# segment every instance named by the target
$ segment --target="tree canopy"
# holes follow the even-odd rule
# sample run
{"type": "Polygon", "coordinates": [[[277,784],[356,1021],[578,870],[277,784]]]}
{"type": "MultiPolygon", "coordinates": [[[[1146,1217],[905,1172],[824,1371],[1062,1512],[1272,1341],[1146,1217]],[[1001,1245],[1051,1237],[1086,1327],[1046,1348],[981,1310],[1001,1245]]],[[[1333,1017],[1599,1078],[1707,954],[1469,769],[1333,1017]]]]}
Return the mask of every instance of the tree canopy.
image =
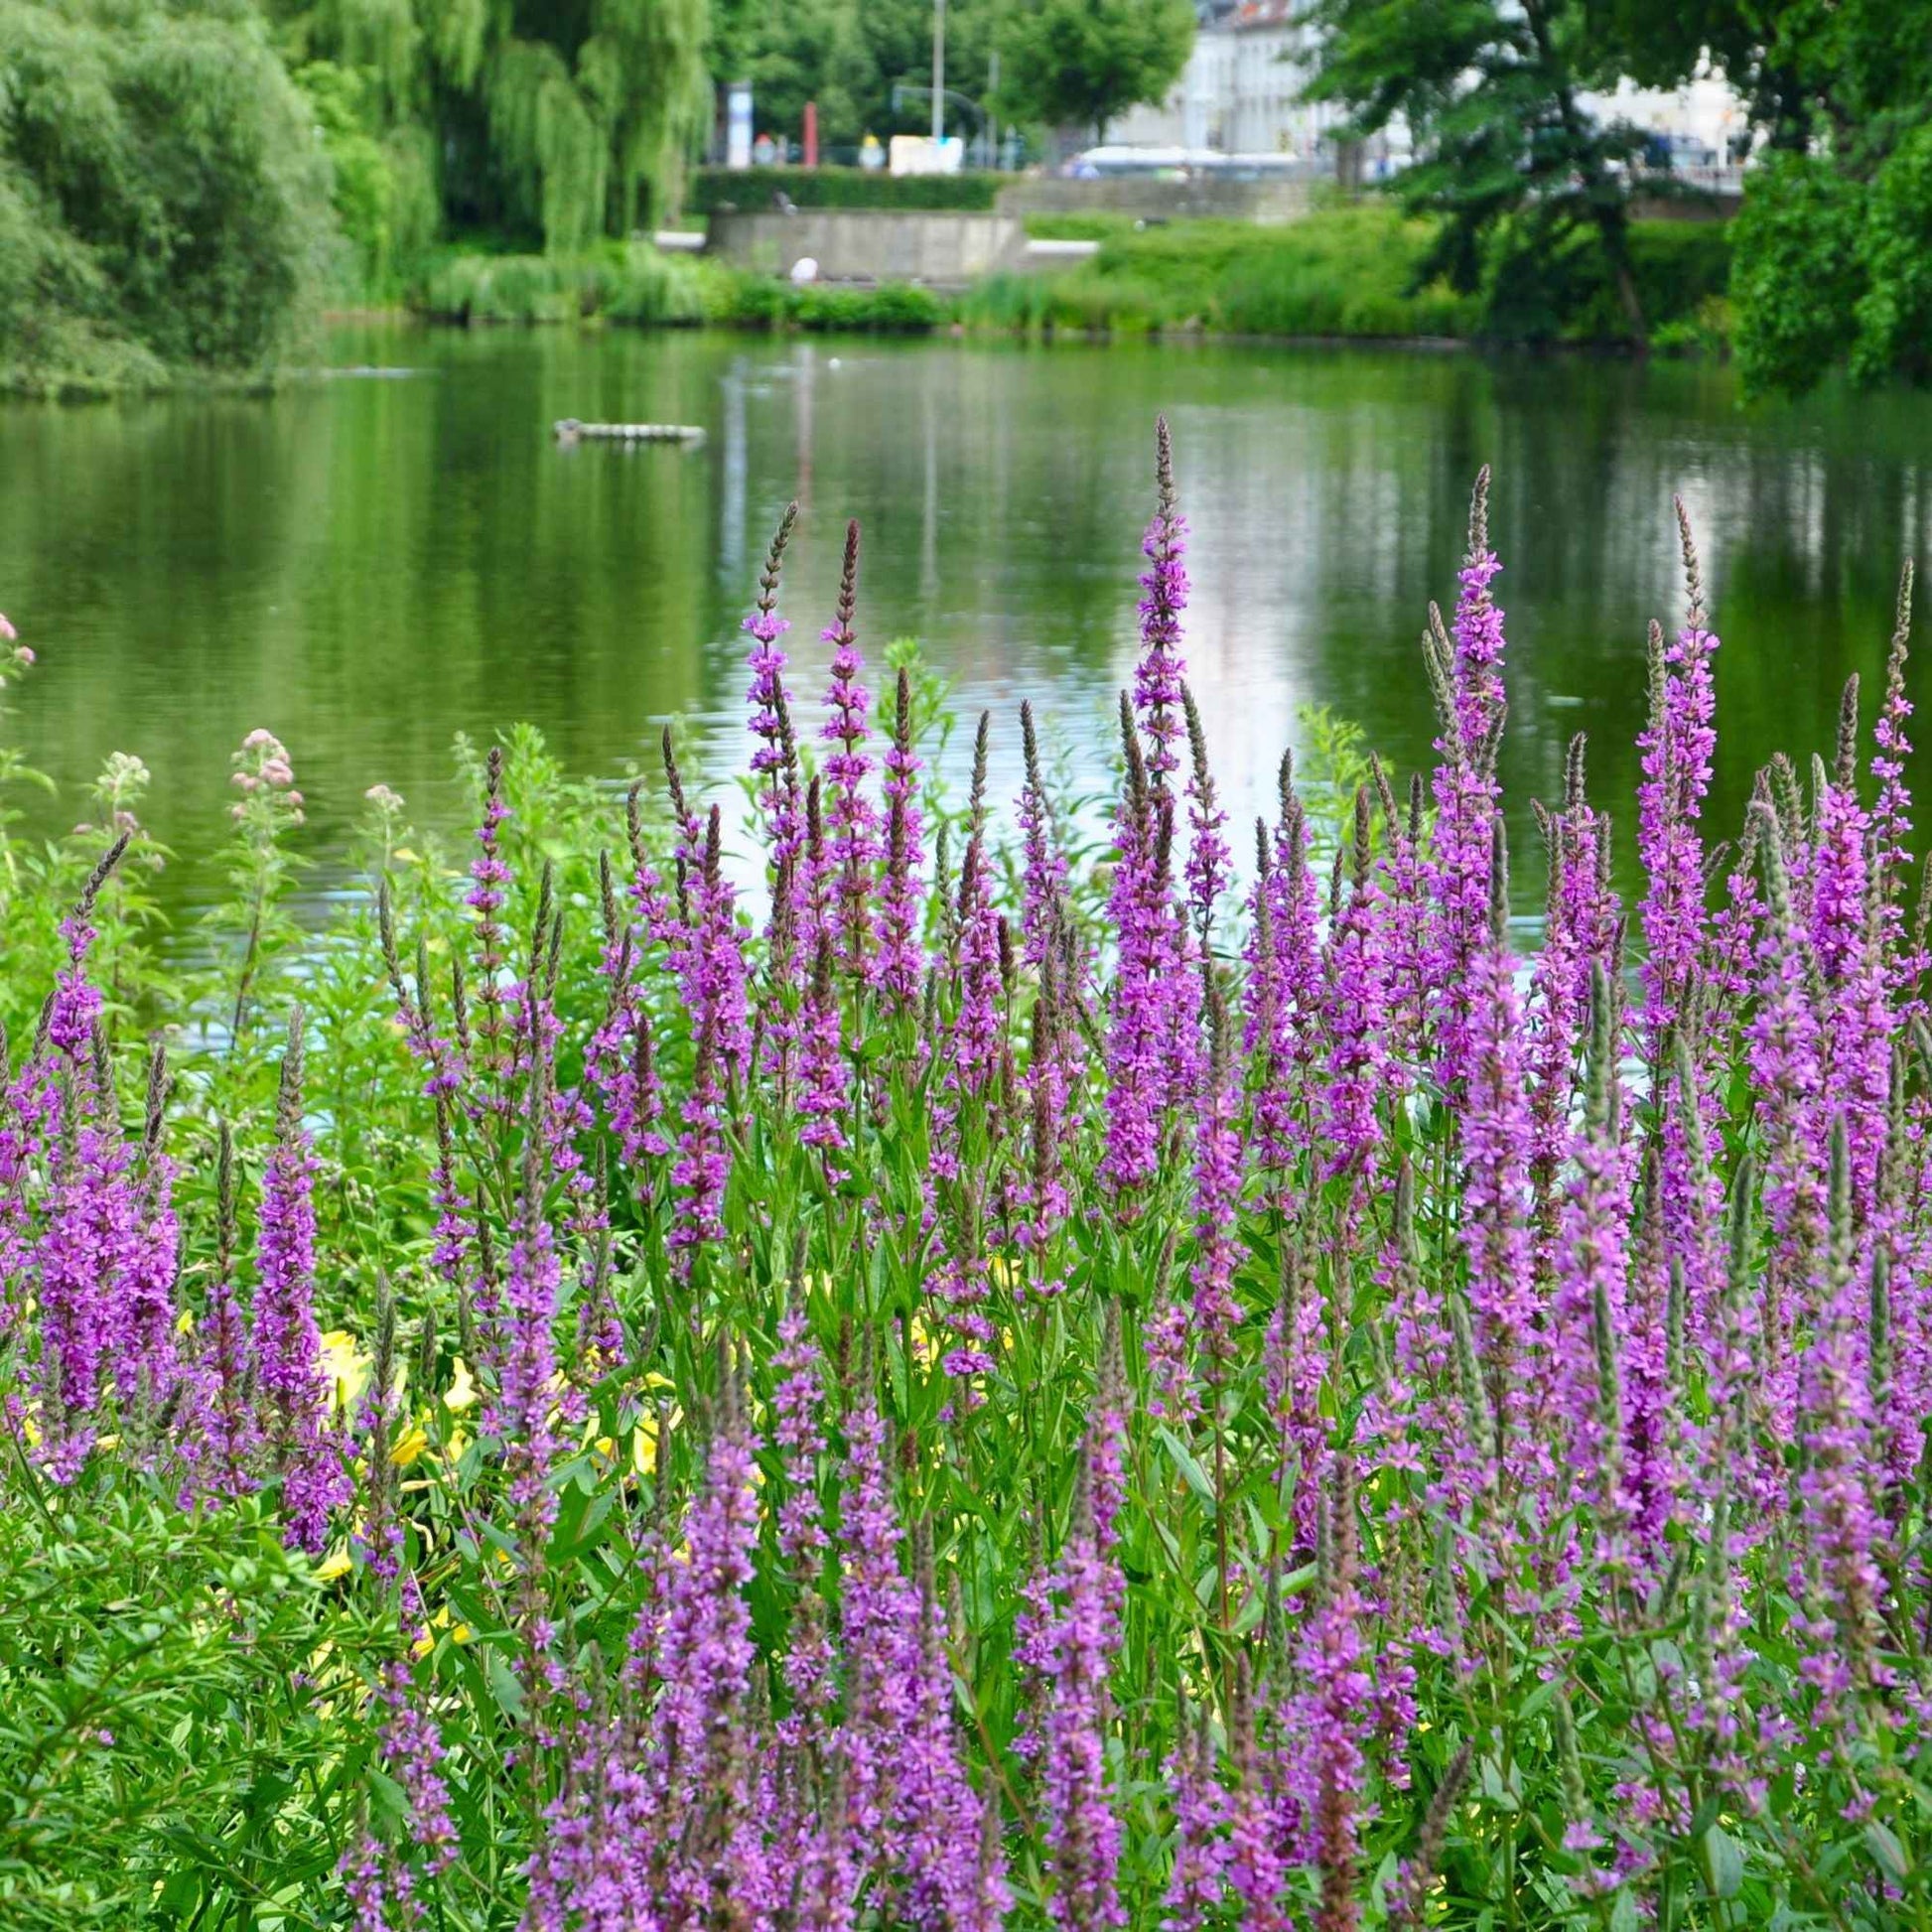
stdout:
{"type": "Polygon", "coordinates": [[[689,151],[711,118],[706,0],[269,0],[291,56],[305,75],[323,66],[324,122],[339,162],[345,146],[368,194],[393,208],[435,207],[448,225],[488,228],[561,254],[663,217],[675,207],[689,151]],[[387,188],[370,188],[377,160],[390,177],[387,188]]]}
{"type": "Polygon", "coordinates": [[[1840,0],[1840,4],[1767,8],[1734,0],[1706,0],[1691,13],[1753,102],[1753,113],[1769,136],[1769,152],[1752,172],[1736,231],[1733,295],[1736,351],[1748,387],[1795,392],[1810,388],[1843,356],[1861,382],[1896,376],[1920,383],[1932,380],[1932,0],[1840,0]]]}
{"type": "Polygon", "coordinates": [[[0,358],[13,382],[35,387],[152,380],[169,363],[193,361],[234,371],[261,365],[287,346],[313,303],[329,234],[329,176],[305,104],[278,62],[260,18],[243,5],[141,0],[0,0],[0,358]]]}
{"type": "Polygon", "coordinates": [[[1322,35],[1320,65],[1310,93],[1347,105],[1355,134],[1372,135],[1400,117],[1414,140],[1418,161],[1398,179],[1398,193],[1411,208],[1445,216],[1441,245],[1429,266],[1466,291],[1478,285],[1489,240],[1508,221],[1518,248],[1543,255],[1581,229],[1595,238],[1631,333],[1641,341],[1646,326],[1628,245],[1629,199],[1641,168],[1646,136],[1628,123],[1600,123],[1585,111],[1581,97],[1592,88],[1613,85],[1618,71],[1616,38],[1603,33],[1591,0],[1315,0],[1309,17],[1322,35]]]}
{"type": "MultiPolygon", "coordinates": [[[[756,123],[760,130],[798,138],[805,101],[816,102],[821,142],[830,147],[856,145],[868,132],[883,138],[895,131],[922,131],[930,122],[930,98],[914,91],[894,102],[896,83],[929,84],[933,0],[715,0],[713,70],[720,82],[745,77],[753,83],[756,123]]],[[[997,0],[948,0],[945,23],[947,85],[978,102],[983,97],[999,15],[997,0]]],[[[957,126],[957,108],[948,106],[948,127],[957,126]]]]}
{"type": "Polygon", "coordinates": [[[1101,139],[1109,122],[1131,106],[1162,100],[1185,66],[1194,35],[1194,13],[1187,0],[1021,0],[1007,16],[1000,35],[1003,109],[1013,118],[1089,131],[1101,139]]]}

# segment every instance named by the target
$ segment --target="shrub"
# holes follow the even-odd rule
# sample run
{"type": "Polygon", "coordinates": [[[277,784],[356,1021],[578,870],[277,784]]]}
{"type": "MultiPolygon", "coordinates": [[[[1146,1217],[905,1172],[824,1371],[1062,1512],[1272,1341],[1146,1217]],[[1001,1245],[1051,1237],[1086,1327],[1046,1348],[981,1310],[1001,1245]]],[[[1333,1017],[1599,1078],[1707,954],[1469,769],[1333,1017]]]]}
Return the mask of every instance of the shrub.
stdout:
{"type": "Polygon", "coordinates": [[[413,295],[417,307],[439,319],[464,322],[553,323],[601,317],[632,323],[686,323],[704,319],[704,301],[699,271],[692,263],[664,255],[647,243],[611,243],[576,257],[461,251],[444,254],[426,273],[413,295]]]}
{"type": "Polygon", "coordinates": [[[258,370],[284,352],[315,309],[331,230],[328,169],[310,134],[310,123],[256,17],[223,6],[168,8],[148,0],[6,0],[0,7],[0,360],[12,385],[44,390],[144,385],[168,368],[194,364],[231,373],[258,370]]]}

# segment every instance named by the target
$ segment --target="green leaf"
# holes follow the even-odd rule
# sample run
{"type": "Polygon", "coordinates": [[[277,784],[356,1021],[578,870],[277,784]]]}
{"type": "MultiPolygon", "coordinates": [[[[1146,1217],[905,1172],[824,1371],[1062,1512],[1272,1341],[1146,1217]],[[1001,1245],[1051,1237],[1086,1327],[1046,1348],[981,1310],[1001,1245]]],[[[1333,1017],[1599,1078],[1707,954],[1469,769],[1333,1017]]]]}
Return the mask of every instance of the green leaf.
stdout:
{"type": "Polygon", "coordinates": [[[1742,1887],[1744,1865],[1741,1848],[1719,1824],[1713,1824],[1703,1834],[1701,1846],[1704,1874],[1712,1894],[1719,1899],[1734,1898],[1742,1887]]]}
{"type": "Polygon", "coordinates": [[[1204,1500],[1212,1503],[1214,1499],[1213,1484],[1196,1457],[1167,1427],[1163,1426],[1158,1431],[1159,1438],[1190,1489],[1204,1500]]]}
{"type": "Polygon", "coordinates": [[[1866,1823],[1863,1834],[1865,1845],[1873,1859],[1890,1878],[1901,1883],[1907,1878],[1911,1867],[1902,1844],[1893,1831],[1874,1818],[1866,1823]]]}

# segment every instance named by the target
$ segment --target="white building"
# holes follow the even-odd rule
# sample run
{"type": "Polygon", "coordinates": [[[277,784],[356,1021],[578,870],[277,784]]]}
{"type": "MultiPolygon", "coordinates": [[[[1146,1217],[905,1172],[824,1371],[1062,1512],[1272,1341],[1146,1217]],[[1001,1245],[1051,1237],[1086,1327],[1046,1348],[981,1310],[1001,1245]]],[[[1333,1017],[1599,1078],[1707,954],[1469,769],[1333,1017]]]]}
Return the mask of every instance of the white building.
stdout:
{"type": "MultiPolygon", "coordinates": [[[[1192,52],[1173,89],[1161,105],[1132,108],[1105,130],[1108,146],[1332,160],[1321,144],[1344,114],[1335,103],[1306,103],[1300,96],[1315,66],[1315,32],[1295,19],[1305,0],[1201,0],[1199,26],[1192,52]]],[[[1691,159],[1687,150],[1708,150],[1721,164],[1748,133],[1747,107],[1720,74],[1709,69],[1675,90],[1640,89],[1626,79],[1611,92],[1584,96],[1584,105],[1598,117],[1628,120],[1677,150],[1680,167],[1691,159]]],[[[1370,178],[1408,159],[1407,131],[1398,126],[1369,145],[1362,158],[1370,178]]]]}
{"type": "Polygon", "coordinates": [[[1684,151],[1703,150],[1720,166],[1732,158],[1733,151],[1749,141],[1751,130],[1748,106],[1719,71],[1707,69],[1676,89],[1645,89],[1624,78],[1613,92],[1585,95],[1583,104],[1601,121],[1625,121],[1684,151]]]}
{"type": "Polygon", "coordinates": [[[1301,0],[1241,0],[1231,7],[1215,7],[1201,22],[1189,60],[1169,97],[1159,107],[1133,107],[1106,129],[1108,145],[1312,158],[1323,134],[1341,115],[1333,105],[1302,102],[1300,95],[1311,72],[1313,31],[1295,22],[1301,0]]]}

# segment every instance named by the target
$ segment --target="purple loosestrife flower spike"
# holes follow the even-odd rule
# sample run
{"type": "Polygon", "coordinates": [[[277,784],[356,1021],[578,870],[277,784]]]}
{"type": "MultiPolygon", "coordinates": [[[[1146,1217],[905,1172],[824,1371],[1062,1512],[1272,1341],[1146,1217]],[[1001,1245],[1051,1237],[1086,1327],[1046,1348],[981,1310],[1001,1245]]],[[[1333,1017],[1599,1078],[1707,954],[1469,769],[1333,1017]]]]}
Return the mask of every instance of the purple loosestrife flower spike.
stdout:
{"type": "Polygon", "coordinates": [[[804,1123],[799,1136],[804,1145],[822,1150],[830,1178],[842,1178],[845,1169],[840,1158],[849,1147],[844,1124],[850,1105],[847,1071],[843,1049],[841,1010],[835,985],[833,943],[830,934],[820,932],[813,972],[801,1015],[801,1090],[798,1107],[804,1123]]]}
{"type": "Polygon", "coordinates": [[[1468,1090],[1463,1127],[1462,1234],[1468,1254],[1468,1300],[1506,1474],[1530,1475],[1540,1447],[1530,1411],[1548,1395],[1537,1368],[1540,1334],[1535,1304],[1528,1221],[1532,1126],[1522,1059],[1523,1030],[1506,932],[1508,877],[1503,828],[1499,818],[1490,824],[1490,933],[1471,965],[1468,1090]]]}
{"type": "Polygon", "coordinates": [[[1675,499],[1688,598],[1685,623],[1667,648],[1653,625],[1653,677],[1658,680],[1649,725],[1639,739],[1644,779],[1639,789],[1639,851],[1648,883],[1640,913],[1646,942],[1643,972],[1647,1041],[1654,1064],[1658,1059],[1657,1038],[1675,1016],[1704,939],[1705,915],[1701,806],[1711,784],[1716,737],[1712,659],[1720,641],[1706,626],[1701,573],[1685,506],[1675,499]]]}
{"type": "Polygon", "coordinates": [[[800,509],[795,500],[787,504],[774,533],[760,577],[754,613],[742,624],[754,641],[748,662],[752,677],[748,700],[753,711],[749,726],[757,742],[751,756],[751,768],[759,787],[759,802],[763,815],[769,858],[780,873],[800,852],[803,830],[800,814],[802,799],[797,753],[790,723],[782,675],[788,658],[777,642],[790,626],[777,613],[776,604],[783,557],[800,509]]]}
{"type": "Polygon", "coordinates": [[[1109,1479],[1103,1458],[1109,1453],[1096,1431],[1076,1482],[1072,1523],[1058,1563],[1034,1591],[1034,1606],[1025,1613],[1015,1655],[1034,1675],[1039,1708],[1035,1747],[1044,1839],[1054,1882],[1047,1909],[1053,1923],[1069,1932],[1100,1932],[1129,1923],[1118,1887],[1122,1833],[1105,1756],[1112,1666],[1120,1644],[1121,1584],[1110,1512],[1100,1493],[1109,1479]]]}
{"type": "Polygon", "coordinates": [[[256,1255],[258,1279],[253,1311],[254,1378],[262,1405],[264,1433],[281,1482],[290,1542],[315,1556],[325,1547],[331,1513],[350,1500],[350,1487],[330,1416],[330,1380],[321,1363],[321,1338],[314,1311],[316,1223],[314,1200],[315,1161],[303,1118],[303,1014],[298,1007],[291,1012],[280,1079],[276,1142],[263,1180],[256,1255]]]}
{"type": "Polygon", "coordinates": [[[216,1247],[213,1277],[199,1334],[201,1344],[200,1375],[203,1386],[202,1438],[197,1449],[200,1485],[206,1493],[228,1499],[252,1489],[259,1436],[252,1381],[254,1356],[249,1319],[237,1289],[237,1188],[232,1131],[225,1119],[218,1123],[216,1177],[216,1247]]]}
{"type": "Polygon", "coordinates": [[[843,965],[863,975],[868,948],[872,879],[881,852],[877,816],[865,789],[875,763],[866,747],[871,697],[863,679],[863,659],[854,637],[860,525],[848,523],[836,619],[822,635],[834,648],[822,736],[829,748],[822,772],[829,792],[830,863],[838,948],[843,965]]]}
{"type": "Polygon", "coordinates": [[[1108,1128],[1101,1171],[1128,1214],[1138,1211],[1136,1196],[1156,1178],[1160,1137],[1174,1095],[1174,1051],[1177,1030],[1195,1031],[1195,1018],[1182,992],[1176,913],[1170,897],[1167,863],[1173,826],[1173,795],[1155,786],[1141,752],[1128,699],[1121,695],[1122,731],[1127,759],[1127,781],[1115,820],[1115,865],[1108,906],[1118,946],[1106,1043],[1108,1128]]]}
{"type": "Polygon", "coordinates": [[[1030,701],[1022,703],[1021,714],[1026,778],[1018,812],[1025,858],[1023,878],[1023,929],[1027,964],[1040,969],[1056,944],[1067,916],[1067,860],[1056,839],[1051,803],[1043,778],[1034,712],[1030,701]]]}
{"type": "Polygon", "coordinates": [[[913,748],[911,688],[908,672],[901,666],[896,681],[894,734],[891,749],[885,754],[883,788],[888,803],[884,873],[875,919],[875,947],[869,963],[876,983],[901,1012],[909,1010],[921,993],[926,967],[923,939],[924,893],[922,881],[923,857],[918,788],[920,761],[913,748]]]}
{"type": "MultiPolygon", "coordinates": [[[[661,1799],[687,1847],[729,1834],[748,1802],[743,1761],[734,1747],[756,1659],[745,1588],[752,1580],[759,1514],[754,1474],[754,1442],[742,1414],[735,1367],[728,1362],[701,1491],[684,1517],[686,1559],[673,1565],[656,1644],[657,1668],[664,1687],[656,1717],[658,1744],[655,1768],[661,1799]],[[697,1827],[709,1816],[718,1821],[709,1831],[697,1827]]],[[[680,1851],[668,1883],[670,1909],[679,1922],[705,1922],[717,1909],[718,1872],[680,1851]]]]}
{"type": "Polygon", "coordinates": [[[1433,917],[1420,997],[1426,1012],[1433,1014],[1439,1076],[1449,1096],[1459,1098],[1470,1071],[1474,964],[1486,948],[1490,830],[1499,794],[1492,765],[1506,711],[1500,664],[1504,646],[1503,619],[1489,592],[1500,565],[1488,545],[1487,514],[1489,473],[1485,467],[1476,481],[1452,642],[1433,605],[1425,654],[1437,692],[1442,727],[1434,785],[1437,814],[1423,883],[1433,917]]]}
{"type": "Polygon", "coordinates": [[[1386,1048],[1388,999],[1385,936],[1386,905],[1371,864],[1369,799],[1365,788],[1358,788],[1355,802],[1350,891],[1340,915],[1331,925],[1326,953],[1326,985],[1322,1019],[1329,1048],[1323,1125],[1330,1149],[1329,1172],[1360,1175],[1382,1138],[1375,1105],[1385,1088],[1388,1070],[1386,1048]]]}
{"type": "Polygon", "coordinates": [[[477,852],[470,869],[473,885],[466,900],[475,913],[479,969],[477,993],[478,1019],[477,1068],[486,1087],[472,1104],[473,1113],[489,1100],[487,1085],[496,1077],[505,1051],[504,1035],[508,996],[503,982],[506,938],[502,915],[512,875],[501,855],[501,827],[511,814],[503,798],[504,756],[501,746],[492,746],[486,758],[483,806],[477,836],[477,852]]]}
{"type": "Polygon", "coordinates": [[[745,1069],[750,1045],[746,1020],[746,963],[732,890],[722,873],[720,812],[712,807],[693,890],[694,926],[673,962],[693,1029],[695,1064],[671,1175],[678,1202],[668,1242],[682,1272],[688,1274],[697,1253],[723,1238],[722,1204],[732,1163],[725,1121],[730,1096],[745,1069]]]}
{"type": "Polygon", "coordinates": [[[1921,962],[1902,953],[1905,923],[1901,901],[1911,866],[1912,800],[1903,774],[1912,750],[1906,727],[1914,709],[1906,692],[1905,678],[1911,631],[1914,565],[1908,559],[1901,571],[1893,631],[1887,658],[1885,688],[1873,735],[1872,774],[1878,786],[1872,814],[1880,898],[1880,931],[1891,962],[1893,990],[1902,991],[1915,981],[1921,962]]]}
{"type": "Polygon", "coordinates": [[[1141,546],[1151,565],[1141,578],[1141,654],[1135,676],[1134,707],[1147,741],[1147,762],[1150,781],[1157,791],[1165,788],[1180,761],[1174,745],[1184,730],[1180,716],[1185,666],[1181,650],[1181,621],[1189,586],[1183,565],[1186,525],[1178,510],[1169,427],[1164,415],[1156,424],[1158,504],[1141,546]]]}
{"type": "Polygon", "coordinates": [[[1190,774],[1186,790],[1190,831],[1190,846],[1185,868],[1188,907],[1193,921],[1195,941],[1204,962],[1207,957],[1217,902],[1227,883],[1230,852],[1224,833],[1226,819],[1218,804],[1208,759],[1204,731],[1192,693],[1183,682],[1181,696],[1190,750],[1190,774]]]}

